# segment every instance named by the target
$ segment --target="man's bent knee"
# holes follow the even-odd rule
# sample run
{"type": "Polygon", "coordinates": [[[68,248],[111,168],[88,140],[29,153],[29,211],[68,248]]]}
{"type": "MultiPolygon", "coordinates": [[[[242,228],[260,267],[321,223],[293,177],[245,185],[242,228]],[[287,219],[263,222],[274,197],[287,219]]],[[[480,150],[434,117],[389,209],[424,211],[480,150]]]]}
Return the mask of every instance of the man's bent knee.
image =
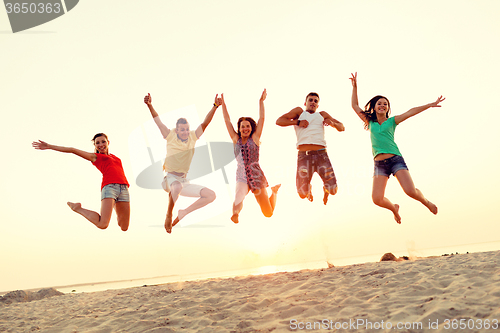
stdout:
{"type": "Polygon", "coordinates": [[[200,193],[201,197],[202,197],[212,202],[216,199],[216,195],[215,192],[207,188],[203,188],[200,193]]]}
{"type": "Polygon", "coordinates": [[[179,192],[182,190],[182,186],[180,182],[177,181],[173,182],[170,186],[171,193],[172,191],[179,192]]]}
{"type": "Polygon", "coordinates": [[[310,191],[310,189],[309,188],[305,189],[303,188],[306,186],[304,186],[300,188],[297,188],[297,192],[300,198],[303,199],[307,197],[310,191]]]}
{"type": "Polygon", "coordinates": [[[337,193],[338,189],[338,185],[336,183],[332,185],[326,184],[324,186],[324,190],[325,190],[331,195],[335,195],[337,193]]]}

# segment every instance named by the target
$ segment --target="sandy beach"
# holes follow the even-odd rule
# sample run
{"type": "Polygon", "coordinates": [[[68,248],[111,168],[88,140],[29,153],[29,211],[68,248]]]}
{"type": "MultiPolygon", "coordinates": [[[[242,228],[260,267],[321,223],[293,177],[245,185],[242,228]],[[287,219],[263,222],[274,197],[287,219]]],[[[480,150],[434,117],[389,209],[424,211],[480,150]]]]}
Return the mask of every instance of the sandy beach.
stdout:
{"type": "Polygon", "coordinates": [[[212,279],[88,293],[66,294],[33,301],[0,305],[0,332],[236,332],[338,331],[347,332],[488,332],[500,330],[500,251],[425,258],[413,261],[368,263],[324,269],[220,279],[212,279]]]}

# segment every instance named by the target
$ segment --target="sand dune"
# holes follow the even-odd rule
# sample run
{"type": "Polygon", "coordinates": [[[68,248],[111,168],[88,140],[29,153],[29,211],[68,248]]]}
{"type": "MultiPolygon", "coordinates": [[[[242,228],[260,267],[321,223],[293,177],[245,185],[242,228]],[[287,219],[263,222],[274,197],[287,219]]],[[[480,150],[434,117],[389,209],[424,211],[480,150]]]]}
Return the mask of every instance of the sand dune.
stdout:
{"type": "Polygon", "coordinates": [[[424,259],[413,261],[369,263],[325,269],[223,279],[213,279],[90,293],[68,294],[25,303],[16,303],[0,306],[0,332],[248,332],[326,331],[359,332],[488,332],[500,330],[500,252],[485,252],[424,259]]]}

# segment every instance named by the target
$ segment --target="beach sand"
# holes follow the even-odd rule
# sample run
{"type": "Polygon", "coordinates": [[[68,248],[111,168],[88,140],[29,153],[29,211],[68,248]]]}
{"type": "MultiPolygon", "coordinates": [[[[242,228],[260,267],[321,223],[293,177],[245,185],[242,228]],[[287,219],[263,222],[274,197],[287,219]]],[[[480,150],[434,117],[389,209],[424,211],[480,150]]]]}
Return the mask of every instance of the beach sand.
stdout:
{"type": "Polygon", "coordinates": [[[220,279],[212,279],[88,293],[66,294],[29,302],[0,305],[0,332],[286,332],[290,331],[391,332],[487,332],[500,331],[500,251],[425,258],[413,261],[368,263],[324,269],[220,279]]]}

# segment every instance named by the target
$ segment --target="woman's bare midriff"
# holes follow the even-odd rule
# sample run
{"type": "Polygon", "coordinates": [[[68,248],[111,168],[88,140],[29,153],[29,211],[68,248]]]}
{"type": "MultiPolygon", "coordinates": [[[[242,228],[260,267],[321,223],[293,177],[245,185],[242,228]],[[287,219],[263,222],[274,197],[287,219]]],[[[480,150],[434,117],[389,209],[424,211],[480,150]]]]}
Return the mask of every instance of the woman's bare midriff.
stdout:
{"type": "Polygon", "coordinates": [[[298,146],[298,150],[301,151],[318,150],[326,148],[324,147],[326,146],[311,144],[303,144],[298,146]]]}
{"type": "Polygon", "coordinates": [[[396,156],[393,154],[383,153],[376,155],[374,159],[375,161],[379,161],[387,159],[393,156],[396,156]]]}

